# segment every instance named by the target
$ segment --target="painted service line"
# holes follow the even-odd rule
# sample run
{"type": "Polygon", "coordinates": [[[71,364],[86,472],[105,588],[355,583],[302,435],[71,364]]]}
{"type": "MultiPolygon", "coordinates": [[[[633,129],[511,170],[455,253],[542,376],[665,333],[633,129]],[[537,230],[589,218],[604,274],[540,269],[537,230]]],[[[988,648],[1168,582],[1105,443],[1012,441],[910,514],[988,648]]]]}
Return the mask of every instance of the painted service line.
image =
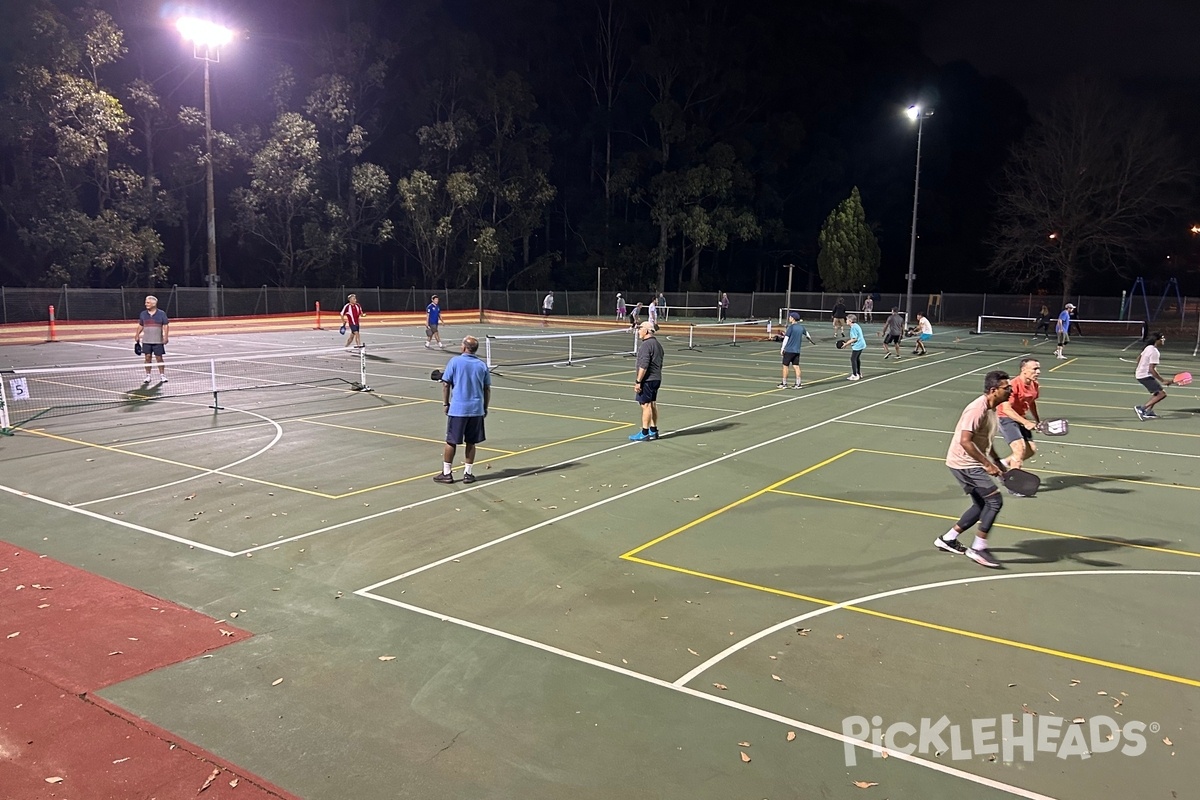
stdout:
{"type": "MultiPolygon", "coordinates": [[[[493,636],[681,694],[788,726],[820,737],[882,755],[884,747],[850,737],[842,733],[742,703],[724,698],[581,655],[504,631],[440,613],[373,593],[366,589],[360,589],[353,594],[441,621],[493,636]]],[[[888,750],[888,757],[1028,800],[1055,800],[1055,798],[909,754],[888,750]]]]}
{"type": "MultiPolygon", "coordinates": [[[[685,476],[697,471],[744,455],[757,449],[778,443],[848,417],[906,397],[925,392],[928,388],[957,380],[983,369],[989,369],[993,364],[963,373],[895,397],[888,398],[762,442],[733,451],[724,455],[598,501],[468,549],[416,568],[366,587],[363,591],[371,591],[457,560],[543,528],[685,476]]],[[[717,424],[728,419],[801,399],[847,388],[844,384],[811,394],[796,396],[765,406],[709,421],[692,427],[717,424]]],[[[630,442],[600,452],[610,452],[630,445],[645,446],[638,442],[630,442]]],[[[928,363],[942,363],[972,354],[958,356],[938,362],[923,362],[928,363]]],[[[908,369],[920,369],[920,364],[908,369]]],[[[381,512],[381,516],[390,512],[381,512]]]]}
{"type": "Polygon", "coordinates": [[[991,575],[951,580],[899,588],[860,597],[820,608],[781,622],[743,639],[710,658],[674,681],[675,685],[683,686],[727,657],[752,644],[783,629],[831,612],[862,605],[876,600],[933,589],[995,581],[1056,577],[1131,575],[1139,575],[1200,577],[1200,572],[1175,570],[1082,570],[1072,571],[1038,572],[991,575]]]}
{"type": "MultiPolygon", "coordinates": [[[[1161,456],[1168,456],[1188,458],[1200,458],[1200,454],[1189,454],[1164,451],[1152,451],[1129,448],[1060,441],[1044,438],[1040,440],[1042,445],[1052,445],[1056,447],[1071,447],[1091,449],[1114,450],[1122,452],[1161,456]]],[[[882,428],[915,432],[931,433],[949,437],[952,431],[947,431],[914,427],[856,421],[842,421],[842,424],[882,428]]],[[[1128,429],[1109,429],[1105,430],[1130,430],[1128,429]]]]}

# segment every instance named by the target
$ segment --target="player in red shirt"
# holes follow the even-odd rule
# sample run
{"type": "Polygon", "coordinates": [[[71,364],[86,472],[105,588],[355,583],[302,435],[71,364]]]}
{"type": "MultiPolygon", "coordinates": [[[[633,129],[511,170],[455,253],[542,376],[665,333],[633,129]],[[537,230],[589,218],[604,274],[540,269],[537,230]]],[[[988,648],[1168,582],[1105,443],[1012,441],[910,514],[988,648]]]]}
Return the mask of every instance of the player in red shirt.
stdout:
{"type": "Polygon", "coordinates": [[[1000,432],[1012,449],[1012,455],[1003,462],[1008,469],[1020,469],[1023,461],[1033,456],[1038,451],[1031,435],[1041,419],[1036,405],[1039,394],[1040,362],[1032,357],[1021,360],[1019,375],[1010,383],[1011,393],[1007,401],[1001,404],[998,409],[1000,432]]]}
{"type": "Polygon", "coordinates": [[[363,310],[355,294],[349,294],[347,300],[348,301],[341,311],[343,329],[348,328],[349,332],[345,345],[348,349],[353,341],[355,348],[363,348],[360,336],[360,321],[363,315],[363,310]]]}

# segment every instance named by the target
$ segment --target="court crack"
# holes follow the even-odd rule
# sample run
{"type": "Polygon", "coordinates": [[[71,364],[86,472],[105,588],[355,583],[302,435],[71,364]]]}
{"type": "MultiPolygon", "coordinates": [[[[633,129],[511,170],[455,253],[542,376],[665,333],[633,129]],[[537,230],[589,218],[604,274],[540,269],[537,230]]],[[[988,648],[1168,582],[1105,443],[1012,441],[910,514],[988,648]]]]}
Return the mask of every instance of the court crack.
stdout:
{"type": "Polygon", "coordinates": [[[427,763],[432,761],[438,757],[442,753],[454,746],[458,739],[465,731],[465,729],[458,732],[447,745],[446,745],[433,754],[427,761],[427,763]]]}

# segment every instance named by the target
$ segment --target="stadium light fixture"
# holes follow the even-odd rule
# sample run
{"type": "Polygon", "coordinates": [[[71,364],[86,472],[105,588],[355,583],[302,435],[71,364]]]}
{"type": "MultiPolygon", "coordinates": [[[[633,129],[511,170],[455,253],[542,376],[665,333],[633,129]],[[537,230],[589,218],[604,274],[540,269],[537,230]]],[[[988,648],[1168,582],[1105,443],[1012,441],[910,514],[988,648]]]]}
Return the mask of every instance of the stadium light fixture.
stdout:
{"type": "Polygon", "coordinates": [[[911,315],[913,286],[915,265],[915,252],[917,236],[917,227],[920,175],[920,168],[923,122],[934,114],[934,109],[917,105],[912,105],[905,111],[910,120],[915,121],[918,129],[912,222],[905,308],[905,322],[909,321],[911,315]]]}

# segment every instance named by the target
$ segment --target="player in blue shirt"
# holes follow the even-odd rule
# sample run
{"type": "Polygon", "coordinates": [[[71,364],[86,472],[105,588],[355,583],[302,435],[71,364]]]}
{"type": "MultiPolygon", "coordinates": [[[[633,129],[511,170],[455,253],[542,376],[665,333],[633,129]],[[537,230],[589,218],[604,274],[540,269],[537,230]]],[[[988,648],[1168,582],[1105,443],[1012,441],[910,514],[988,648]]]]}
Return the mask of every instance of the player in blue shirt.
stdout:
{"type": "Polygon", "coordinates": [[[427,340],[425,344],[425,348],[431,348],[433,340],[436,339],[439,348],[444,348],[438,329],[440,318],[440,312],[439,299],[437,295],[432,295],[430,304],[427,307],[427,325],[426,330],[427,340]]]}
{"type": "Polygon", "coordinates": [[[484,421],[490,402],[490,372],[484,362],[477,357],[479,342],[476,337],[468,336],[462,340],[462,354],[451,359],[442,374],[443,398],[447,424],[442,472],[434,477],[435,482],[449,484],[455,483],[451,471],[457,445],[465,443],[465,466],[463,482],[469,484],[476,480],[473,470],[477,444],[485,441],[484,421]]]}
{"type": "Polygon", "coordinates": [[[1071,312],[1075,309],[1075,305],[1071,303],[1066,303],[1062,312],[1059,315],[1056,322],[1057,346],[1055,352],[1056,359],[1064,359],[1067,357],[1063,353],[1063,348],[1069,341],[1069,332],[1071,321],[1071,312]]]}
{"type": "Polygon", "coordinates": [[[851,350],[851,373],[847,379],[853,381],[861,380],[861,355],[866,346],[865,336],[855,314],[848,314],[846,319],[849,324],[849,330],[847,344],[851,350]]]}
{"type": "Polygon", "coordinates": [[[802,388],[800,357],[802,338],[807,338],[810,343],[816,345],[814,341],[800,321],[799,312],[793,311],[789,313],[789,324],[785,330],[781,347],[782,367],[781,381],[777,388],[786,388],[787,384],[788,367],[792,366],[795,376],[794,389],[802,388]]]}

